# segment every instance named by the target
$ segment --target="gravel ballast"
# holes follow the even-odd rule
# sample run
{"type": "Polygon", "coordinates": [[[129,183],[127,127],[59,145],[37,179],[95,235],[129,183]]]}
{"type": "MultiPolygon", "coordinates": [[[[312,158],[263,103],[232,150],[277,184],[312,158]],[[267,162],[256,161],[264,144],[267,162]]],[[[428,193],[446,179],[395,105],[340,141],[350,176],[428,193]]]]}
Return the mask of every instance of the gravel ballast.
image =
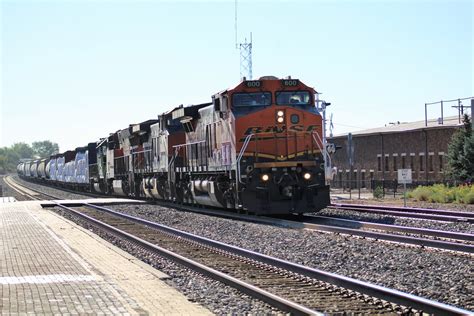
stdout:
{"type": "Polygon", "coordinates": [[[155,221],[162,224],[202,236],[308,266],[370,282],[469,309],[474,309],[474,268],[471,255],[455,255],[451,253],[429,250],[390,243],[362,239],[328,233],[323,233],[307,230],[288,229],[259,224],[249,223],[179,211],[152,205],[118,205],[111,208],[125,213],[155,221]]]}

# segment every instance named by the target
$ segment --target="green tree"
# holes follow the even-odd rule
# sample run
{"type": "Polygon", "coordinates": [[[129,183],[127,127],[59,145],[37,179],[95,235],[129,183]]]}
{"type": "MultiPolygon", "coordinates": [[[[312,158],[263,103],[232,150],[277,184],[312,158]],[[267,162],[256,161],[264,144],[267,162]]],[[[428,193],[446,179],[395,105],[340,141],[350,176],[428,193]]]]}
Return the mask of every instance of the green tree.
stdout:
{"type": "Polygon", "coordinates": [[[12,151],[17,153],[20,158],[33,158],[34,152],[31,146],[28,144],[21,142],[20,143],[16,143],[11,146],[10,149],[12,151]]]}
{"type": "Polygon", "coordinates": [[[464,115],[463,122],[463,127],[454,134],[448,147],[448,173],[455,179],[464,181],[465,180],[472,179],[473,175],[472,170],[472,164],[474,164],[474,160],[472,144],[472,129],[471,122],[468,115],[464,115]]]}
{"type": "Polygon", "coordinates": [[[38,142],[34,142],[32,147],[28,144],[20,142],[21,143],[16,143],[9,147],[0,148],[0,173],[14,172],[18,163],[20,159],[46,158],[53,154],[58,152],[59,148],[57,144],[50,141],[40,141],[38,142]]]}
{"type": "Polygon", "coordinates": [[[465,141],[464,148],[463,158],[462,161],[464,166],[465,174],[465,179],[470,180],[474,180],[474,133],[471,132],[471,133],[470,137],[467,137],[465,141]]]}
{"type": "Polygon", "coordinates": [[[41,158],[46,158],[50,156],[59,152],[59,147],[57,143],[52,143],[51,141],[45,140],[46,141],[41,141],[33,142],[32,145],[33,150],[35,154],[41,158]]]}
{"type": "Polygon", "coordinates": [[[7,161],[6,152],[7,148],[0,148],[0,174],[2,174],[6,173],[7,169],[8,159],[7,161]]]}

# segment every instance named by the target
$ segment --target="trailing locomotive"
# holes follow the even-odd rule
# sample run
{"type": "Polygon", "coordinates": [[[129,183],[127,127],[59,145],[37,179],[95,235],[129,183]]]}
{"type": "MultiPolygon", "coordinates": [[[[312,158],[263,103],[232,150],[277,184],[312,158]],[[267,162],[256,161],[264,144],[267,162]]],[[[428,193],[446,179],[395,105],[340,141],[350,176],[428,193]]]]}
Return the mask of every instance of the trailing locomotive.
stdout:
{"type": "Polygon", "coordinates": [[[44,159],[19,163],[17,170],[21,177],[39,179],[61,185],[108,194],[161,199],[175,202],[241,210],[258,214],[280,214],[314,212],[329,205],[329,188],[325,183],[325,160],[329,160],[322,137],[322,118],[317,109],[317,92],[296,79],[280,79],[273,77],[263,77],[258,80],[244,80],[235,87],[212,95],[212,102],[187,106],[179,106],[152,119],[115,132],[95,143],[44,159]]]}

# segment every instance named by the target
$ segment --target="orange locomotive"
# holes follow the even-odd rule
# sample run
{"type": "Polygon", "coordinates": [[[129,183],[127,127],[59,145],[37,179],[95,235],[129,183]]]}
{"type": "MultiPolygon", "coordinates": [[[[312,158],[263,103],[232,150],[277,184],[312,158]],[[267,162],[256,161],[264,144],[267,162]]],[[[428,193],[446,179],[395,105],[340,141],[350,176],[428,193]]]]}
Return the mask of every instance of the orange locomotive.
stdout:
{"type": "Polygon", "coordinates": [[[258,213],[303,213],[322,209],[329,204],[329,187],[325,185],[325,172],[322,149],[322,118],[315,106],[315,90],[295,79],[280,79],[269,77],[256,81],[244,81],[235,88],[227,92],[235,118],[237,151],[242,154],[237,170],[237,176],[241,189],[240,197],[243,207],[249,209],[258,209],[258,213]]]}

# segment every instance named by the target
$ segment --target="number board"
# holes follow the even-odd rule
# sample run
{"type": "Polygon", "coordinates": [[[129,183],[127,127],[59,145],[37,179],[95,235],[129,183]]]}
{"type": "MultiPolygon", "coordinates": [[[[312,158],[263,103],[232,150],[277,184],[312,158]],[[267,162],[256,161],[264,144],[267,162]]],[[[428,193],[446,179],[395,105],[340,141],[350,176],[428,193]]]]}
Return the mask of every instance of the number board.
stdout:
{"type": "Polygon", "coordinates": [[[254,81],[246,81],[246,87],[251,88],[259,88],[261,86],[261,82],[257,80],[252,80],[254,81]]]}
{"type": "Polygon", "coordinates": [[[398,169],[398,182],[403,184],[404,183],[408,184],[412,183],[412,170],[410,169],[398,169]]]}
{"type": "Polygon", "coordinates": [[[297,79],[283,79],[282,81],[282,85],[286,87],[294,87],[298,85],[299,84],[299,80],[297,79]]]}

